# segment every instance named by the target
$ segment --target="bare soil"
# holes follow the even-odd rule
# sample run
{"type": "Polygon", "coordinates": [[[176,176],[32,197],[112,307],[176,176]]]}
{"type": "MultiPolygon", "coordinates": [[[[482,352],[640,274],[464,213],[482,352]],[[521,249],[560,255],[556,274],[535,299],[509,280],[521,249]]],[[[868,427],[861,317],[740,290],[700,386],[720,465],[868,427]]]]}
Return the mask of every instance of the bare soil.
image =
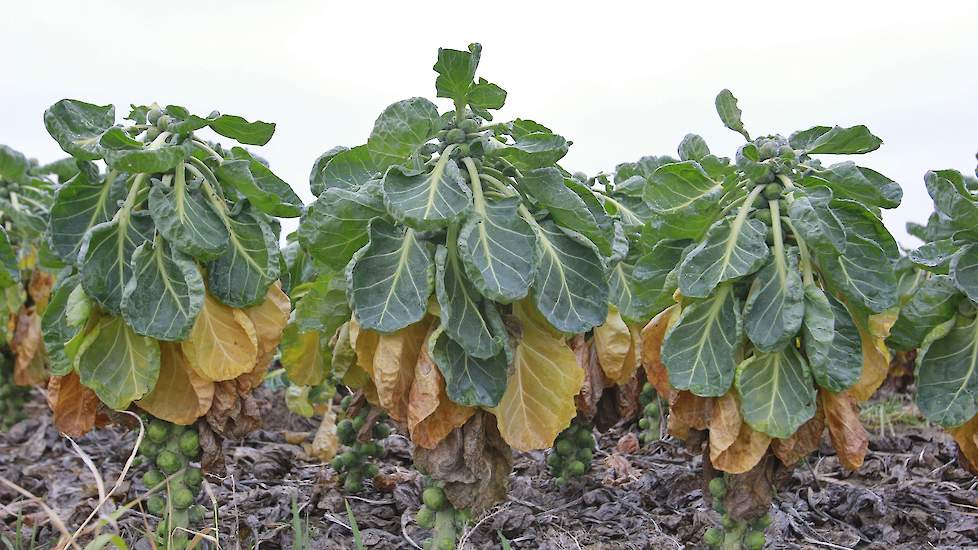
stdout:
{"type": "MultiPolygon", "coordinates": [[[[894,424],[872,437],[865,465],[855,474],[842,469],[828,444],[793,471],[789,481],[782,486],[772,510],[773,524],[768,531],[768,548],[805,549],[978,549],[978,480],[959,465],[954,444],[942,431],[929,427],[894,424]]],[[[503,536],[514,549],[644,549],[701,548],[704,529],[719,524],[716,514],[704,503],[699,475],[703,461],[670,437],[632,453],[616,452],[617,441],[632,427],[618,426],[601,435],[592,472],[561,490],[547,473],[542,452],[520,454],[516,458],[509,499],[480,519],[465,537],[465,549],[500,548],[503,536]]],[[[354,548],[344,501],[348,502],[368,549],[415,549],[430,535],[412,521],[420,502],[421,478],[411,467],[409,442],[397,434],[388,438],[380,476],[358,496],[340,493],[331,467],[309,459],[293,433],[314,430],[315,422],[288,414],[280,397],[263,390],[265,428],[244,440],[223,443],[228,475],[207,477],[216,508],[222,548],[288,549],[294,547],[293,496],[314,550],[354,548]]],[[[0,437],[0,475],[44,502],[72,530],[82,523],[99,500],[95,476],[72,447],[52,426],[40,394],[25,419],[0,437]]],[[[47,512],[0,480],[0,534],[11,538],[19,520],[24,534],[36,529],[38,548],[49,548],[59,535],[47,512]]],[[[76,441],[111,488],[136,442],[134,431],[119,427],[99,429],[76,441]]],[[[117,531],[136,548],[151,548],[143,536],[156,521],[136,508],[103,531],[117,531]]],[[[106,514],[140,496],[144,490],[138,479],[142,469],[134,467],[104,510],[106,514]]],[[[209,525],[216,524],[213,509],[205,517],[209,525]]]]}

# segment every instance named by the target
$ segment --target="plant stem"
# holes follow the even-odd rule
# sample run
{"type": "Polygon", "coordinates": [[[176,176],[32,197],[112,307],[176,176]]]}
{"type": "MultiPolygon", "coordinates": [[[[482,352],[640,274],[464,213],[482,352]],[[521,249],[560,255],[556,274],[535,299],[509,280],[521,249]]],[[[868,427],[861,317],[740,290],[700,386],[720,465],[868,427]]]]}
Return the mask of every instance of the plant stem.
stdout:
{"type": "Polygon", "coordinates": [[[807,245],[794,226],[790,219],[785,218],[785,222],[795,236],[799,248],[800,260],[800,264],[803,275],[803,281],[806,286],[814,284],[814,279],[810,253],[807,245]]]}
{"type": "Polygon", "coordinates": [[[224,161],[224,158],[206,143],[198,139],[194,138],[192,141],[195,146],[207,153],[211,156],[220,161],[224,161]]]}

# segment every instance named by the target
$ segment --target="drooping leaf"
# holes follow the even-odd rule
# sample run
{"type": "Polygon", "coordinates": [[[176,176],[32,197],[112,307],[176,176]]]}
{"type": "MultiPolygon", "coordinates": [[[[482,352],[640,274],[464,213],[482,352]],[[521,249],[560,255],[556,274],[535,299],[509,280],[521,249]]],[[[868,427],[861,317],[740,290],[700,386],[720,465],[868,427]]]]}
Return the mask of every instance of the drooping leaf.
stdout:
{"type": "Polygon", "coordinates": [[[529,225],[518,213],[519,199],[512,197],[496,200],[484,200],[477,195],[473,209],[460,230],[458,241],[459,253],[468,277],[483,296],[504,303],[510,303],[526,296],[533,277],[535,267],[534,259],[535,236],[529,225]]]}
{"type": "Polygon", "coordinates": [[[699,396],[719,396],[725,394],[733,382],[736,364],[736,356],[742,337],[740,304],[728,283],[719,286],[710,298],[692,303],[685,307],[675,325],[666,333],[662,348],[662,359],[668,370],[670,384],[677,389],[688,390],[699,396]]]}
{"type": "MultiPolygon", "coordinates": [[[[863,367],[863,346],[858,328],[853,321],[852,316],[846,306],[831,296],[826,298],[831,309],[833,334],[829,346],[809,346],[806,339],[806,349],[815,381],[822,387],[834,392],[839,392],[851,387],[859,380],[863,367]]],[[[808,303],[817,309],[819,318],[824,314],[824,303],[813,301],[808,303]]],[[[827,326],[827,319],[819,319],[818,323],[827,326]]],[[[814,323],[808,326],[814,327],[814,323]]]]}
{"type": "Polygon", "coordinates": [[[957,310],[961,295],[947,277],[938,275],[927,278],[917,288],[908,302],[900,308],[899,317],[893,326],[887,341],[890,346],[900,350],[909,350],[919,348],[930,331],[953,317],[957,310]]]}
{"type": "Polygon", "coordinates": [[[244,144],[264,146],[271,138],[275,130],[275,124],[260,121],[250,122],[240,116],[224,114],[209,121],[209,125],[217,134],[227,137],[244,144]]]}
{"type": "Polygon", "coordinates": [[[86,294],[111,313],[120,315],[124,289],[133,273],[131,260],[136,248],[153,237],[154,228],[152,218],[144,212],[133,212],[95,226],[87,233],[79,249],[80,272],[86,294]]]}
{"type": "Polygon", "coordinates": [[[817,170],[799,180],[800,185],[808,188],[823,186],[830,188],[836,198],[855,200],[865,205],[881,208],[894,208],[899,205],[902,199],[902,189],[897,183],[879,173],[867,168],[860,167],[851,162],[834,164],[823,170],[817,170]]]}
{"type": "Polygon", "coordinates": [[[705,172],[700,164],[694,161],[688,161],[660,166],[648,179],[648,184],[645,188],[644,199],[654,212],[663,218],[677,220],[684,226],[684,231],[695,234],[701,233],[709,228],[719,213],[719,200],[724,191],[720,182],[715,181],[705,172]]]}
{"type": "Polygon", "coordinates": [[[188,140],[176,145],[166,145],[146,144],[131,137],[120,127],[113,127],[99,137],[99,149],[106,163],[111,169],[132,174],[143,173],[158,173],[170,171],[192,155],[194,150],[192,142],[188,140]]]}
{"type": "Polygon", "coordinates": [[[594,345],[599,363],[604,373],[613,383],[620,384],[626,382],[634,373],[637,366],[632,334],[616,307],[610,307],[604,323],[594,328],[594,345]]]}
{"type": "Polygon", "coordinates": [[[547,209],[557,224],[582,234],[593,242],[604,255],[611,254],[612,236],[610,232],[610,221],[605,213],[589,207],[581,196],[565,184],[565,179],[556,168],[549,167],[528,171],[521,180],[521,186],[547,209]]]}
{"type": "Polygon", "coordinates": [[[121,309],[123,317],[136,333],[160,340],[179,341],[186,339],[204,302],[205,286],[197,265],[191,258],[172,248],[168,243],[160,239],[145,242],[135,249],[131,258],[132,276],[127,282],[122,296],[121,309]]]}
{"type": "Polygon", "coordinates": [[[698,135],[689,133],[685,135],[679,145],[678,152],[681,160],[686,161],[691,160],[698,161],[710,154],[710,150],[704,139],[698,135]]]}
{"type": "Polygon", "coordinates": [[[928,171],[924,178],[928,192],[934,202],[935,209],[946,217],[950,224],[957,229],[971,230],[978,225],[978,203],[968,191],[965,185],[963,176],[957,170],[942,170],[938,171],[928,171]]]}
{"type": "Polygon", "coordinates": [[[669,374],[662,360],[662,345],[666,332],[680,318],[681,308],[679,304],[675,304],[656,315],[642,330],[641,334],[642,356],[642,363],[646,373],[646,379],[656,390],[662,398],[669,399],[674,391],[669,382],[669,374]]]}
{"type": "Polygon", "coordinates": [[[777,438],[788,438],[805,422],[814,416],[816,407],[816,393],[810,369],[805,359],[794,346],[790,345],[777,352],[757,354],[745,360],[737,367],[736,386],[741,398],[741,408],[744,419],[753,429],[777,438]]]}
{"type": "Polygon", "coordinates": [[[111,220],[118,209],[118,202],[125,197],[125,176],[111,174],[102,179],[93,169],[81,171],[57,191],[50,211],[49,236],[52,251],[61,259],[70,263],[75,263],[84,237],[89,230],[97,225],[111,220]]]}
{"type": "Polygon", "coordinates": [[[441,325],[445,332],[463,348],[467,354],[479,359],[488,359],[498,354],[502,349],[506,336],[501,319],[493,303],[482,299],[467,279],[457,251],[452,242],[447,247],[439,245],[435,256],[436,270],[435,282],[437,299],[440,306],[441,325]]]}
{"type": "Polygon", "coordinates": [[[60,281],[54,291],[42,317],[42,335],[44,346],[50,362],[51,374],[55,376],[65,376],[73,369],[73,362],[65,350],[65,344],[77,335],[81,327],[70,323],[67,313],[69,297],[79,284],[80,275],[74,274],[60,281]]]}
{"type": "Polygon", "coordinates": [[[348,269],[348,280],[351,305],[360,323],[364,328],[387,333],[394,332],[421,320],[427,310],[428,298],[433,291],[434,268],[433,253],[430,243],[420,241],[415,230],[398,228],[381,219],[374,219],[369,226],[369,243],[356,254],[348,269]]]}
{"type": "Polygon", "coordinates": [[[471,356],[445,332],[440,332],[435,336],[436,340],[432,349],[431,354],[445,380],[447,396],[454,402],[460,405],[472,407],[494,407],[499,404],[507,385],[507,354],[502,351],[487,359],[481,359],[471,356]]]}
{"type": "Polygon", "coordinates": [[[679,268],[678,277],[679,287],[684,296],[693,297],[707,297],[720,283],[750,274],[761,268],[769,257],[769,249],[765,242],[766,226],[758,219],[748,219],[742,214],[725,218],[714,223],[708,231],[704,240],[686,255],[679,268]]]}
{"type": "Polygon", "coordinates": [[[715,469],[732,474],[741,474],[749,471],[758,464],[765,454],[771,442],[771,437],[753,429],[745,422],[740,425],[736,440],[716,456],[711,455],[711,463],[715,469]]]}
{"type": "Polygon", "coordinates": [[[772,260],[754,277],[743,313],[745,333],[757,349],[764,352],[778,351],[794,340],[801,326],[805,310],[804,297],[804,290],[798,267],[798,259],[793,250],[787,253],[773,254],[772,260]]]}
{"type": "Polygon", "coordinates": [[[821,401],[817,401],[815,416],[806,422],[788,438],[772,440],[770,448],[772,452],[786,466],[793,466],[816,450],[820,447],[825,429],[825,419],[821,401]]]}
{"type": "Polygon", "coordinates": [[[229,243],[221,255],[207,264],[208,281],[208,290],[225,304],[237,308],[249,307],[258,303],[264,298],[270,285],[279,278],[280,268],[279,258],[280,254],[276,236],[266,222],[251,212],[246,211],[226,218],[229,237],[229,243]]]}
{"type": "Polygon", "coordinates": [[[750,137],[741,119],[742,112],[737,105],[737,98],[727,89],[723,89],[717,96],[715,100],[716,109],[724,125],[728,128],[743,135],[745,139],[749,141],[750,137]]]}
{"type": "Polygon", "coordinates": [[[101,158],[98,143],[99,136],[113,125],[115,120],[115,110],[113,105],[100,106],[75,100],[63,99],[46,110],[44,114],[44,124],[48,132],[58,143],[65,152],[80,160],[96,160],[101,158]]]}
{"type": "Polygon", "coordinates": [[[264,300],[257,305],[244,309],[245,313],[254,325],[258,344],[259,358],[258,368],[267,366],[275,352],[282,337],[283,331],[289,321],[291,310],[291,303],[288,295],[284,293],[279,282],[275,282],[269,287],[264,300]],[[260,364],[263,360],[267,364],[260,364]]]}
{"type": "Polygon", "coordinates": [[[972,301],[978,301],[978,246],[970,245],[963,249],[952,258],[950,265],[951,280],[957,288],[963,292],[972,301]]]}
{"type": "Polygon", "coordinates": [[[70,372],[62,376],[52,376],[48,382],[47,393],[47,400],[53,414],[53,421],[59,432],[64,433],[72,437],[80,437],[95,427],[99,400],[98,396],[89,388],[81,384],[78,374],[74,372],[70,372]]]}
{"type": "Polygon", "coordinates": [[[199,190],[187,189],[182,171],[178,169],[173,188],[168,189],[160,185],[154,185],[149,194],[148,209],[160,234],[176,249],[197,259],[206,261],[216,258],[228,245],[228,232],[223,222],[212,205],[199,190]]]}
{"type": "Polygon", "coordinates": [[[384,198],[387,209],[398,222],[418,230],[428,230],[443,227],[461,217],[471,204],[471,195],[456,163],[447,156],[442,156],[430,172],[416,174],[396,165],[386,172],[383,182],[384,198]]]}
{"type": "Polygon", "coordinates": [[[236,160],[224,160],[216,169],[216,174],[220,181],[230,185],[248,199],[251,204],[261,211],[272,216],[287,218],[298,217],[302,214],[302,203],[289,186],[243,148],[234,148],[236,160]]]}
{"type": "Polygon", "coordinates": [[[202,378],[212,381],[230,380],[255,368],[258,355],[258,340],[254,324],[244,311],[230,307],[220,302],[208,292],[205,296],[204,304],[188,337],[180,346],[191,368],[202,378]]]}
{"type": "Polygon", "coordinates": [[[513,449],[525,451],[550,447],[558,434],[569,425],[576,413],[574,398],[581,388],[584,378],[584,372],[577,363],[574,353],[559,334],[554,333],[531,304],[523,301],[514,304],[513,311],[521,323],[522,337],[515,349],[512,372],[509,377],[506,390],[499,404],[493,411],[497,419],[502,437],[513,449]]]}
{"type": "Polygon", "coordinates": [[[932,342],[920,351],[919,364],[917,375],[917,404],[925,417],[943,426],[958,426],[978,414],[978,319],[959,318],[954,327],[943,337],[932,342]]]}
{"type": "Polygon", "coordinates": [[[159,343],[150,338],[136,334],[121,317],[104,317],[86,337],[80,348],[77,360],[77,370],[82,384],[92,389],[103,403],[116,410],[124,410],[134,401],[146,395],[156,384],[160,369],[160,354],[159,343]]]}
{"type": "Polygon", "coordinates": [[[281,362],[290,381],[294,384],[305,386],[314,386],[323,382],[329,373],[331,357],[324,353],[324,347],[321,333],[315,330],[304,331],[296,324],[289,324],[284,331],[281,344],[281,362]]]}
{"type": "Polygon", "coordinates": [[[961,246],[955,243],[953,239],[949,238],[929,242],[911,251],[908,255],[913,264],[922,269],[943,275],[948,275],[951,261],[955,255],[963,250],[961,246]]]}
{"type": "Polygon", "coordinates": [[[355,190],[338,187],[327,188],[317,201],[310,205],[300,223],[298,230],[298,238],[304,249],[318,262],[332,269],[342,269],[359,249],[368,243],[367,227],[371,219],[386,216],[381,189],[378,184],[368,184],[355,190]]]}
{"type": "Polygon", "coordinates": [[[836,394],[822,389],[819,394],[832,445],[836,449],[839,462],[846,468],[850,470],[856,470],[862,465],[865,455],[868,450],[868,435],[860,420],[858,411],[855,402],[847,392],[836,394]]]}
{"type": "Polygon", "coordinates": [[[205,414],[214,396],[214,383],[200,378],[189,367],[179,345],[174,343],[165,342],[160,344],[160,370],[158,379],[152,391],[136,402],[138,406],[155,417],[179,425],[189,425],[205,414]]]}
{"type": "Polygon", "coordinates": [[[817,250],[844,253],[846,242],[845,227],[829,207],[832,196],[832,191],[825,187],[813,187],[807,189],[805,195],[797,197],[789,206],[788,212],[793,228],[797,230],[808,246],[817,250]]]}
{"type": "Polygon", "coordinates": [[[422,145],[434,137],[442,124],[436,106],[427,99],[416,97],[394,103],[387,107],[376,120],[366,146],[375,166],[380,172],[390,166],[403,163],[422,145]]]}
{"type": "MultiPolygon", "coordinates": [[[[427,336],[430,323],[426,321],[416,323],[390,334],[379,334],[373,357],[371,374],[380,404],[395,421],[403,422],[408,419],[410,392],[414,379],[415,369],[427,336]]],[[[362,326],[361,333],[365,330],[362,326]]]]}
{"type": "Polygon", "coordinates": [[[847,231],[845,252],[841,254],[816,253],[823,276],[849,299],[854,301],[874,312],[881,312],[895,305],[898,299],[896,288],[896,276],[890,259],[877,243],[847,231]]]}
{"type": "Polygon", "coordinates": [[[553,222],[545,221],[538,224],[539,229],[536,233],[536,265],[532,294],[538,309],[551,325],[563,332],[571,333],[584,332],[602,323],[607,315],[609,290],[602,263],[595,250],[580,243],[563,233],[553,222]]]}
{"type": "Polygon", "coordinates": [[[709,422],[709,446],[711,458],[718,457],[735,443],[740,433],[743,420],[740,410],[741,406],[736,391],[731,390],[722,396],[714,400],[709,422]]]}
{"type": "Polygon", "coordinates": [[[0,289],[6,288],[20,282],[20,272],[16,254],[11,244],[8,236],[6,230],[0,227],[0,289]]]}
{"type": "Polygon", "coordinates": [[[423,448],[432,449],[454,430],[462,426],[476,412],[476,408],[461,406],[448,399],[445,388],[445,382],[427,350],[427,346],[423,346],[419,354],[411,386],[407,414],[407,423],[412,442],[423,448]]]}
{"type": "Polygon", "coordinates": [[[321,195],[324,190],[336,187],[348,189],[355,189],[380,175],[380,169],[368,150],[367,145],[362,145],[348,149],[344,148],[338,151],[334,148],[319,158],[314,166],[311,176],[311,191],[317,196],[321,195]],[[320,164],[326,156],[326,164],[320,164]]]}
{"type": "Polygon", "coordinates": [[[817,126],[806,130],[793,133],[789,138],[789,142],[792,148],[803,150],[809,154],[862,154],[877,150],[883,141],[871,133],[867,127],[863,125],[856,126],[848,127],[833,126],[835,127],[817,126]]]}
{"type": "Polygon", "coordinates": [[[295,322],[301,331],[315,330],[320,332],[328,338],[332,337],[340,326],[350,318],[350,312],[346,292],[346,280],[342,273],[320,275],[295,304],[295,322]]]}

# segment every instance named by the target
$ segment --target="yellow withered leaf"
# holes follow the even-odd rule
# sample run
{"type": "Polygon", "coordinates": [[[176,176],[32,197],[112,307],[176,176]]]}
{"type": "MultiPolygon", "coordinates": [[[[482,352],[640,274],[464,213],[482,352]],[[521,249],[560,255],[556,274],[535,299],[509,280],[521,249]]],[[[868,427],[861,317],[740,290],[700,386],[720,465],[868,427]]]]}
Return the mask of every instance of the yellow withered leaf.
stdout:
{"type": "Polygon", "coordinates": [[[522,324],[522,337],[516,347],[512,366],[506,389],[498,406],[491,411],[496,415],[499,430],[504,440],[515,450],[525,451],[550,447],[558,434],[569,425],[576,414],[574,398],[581,389],[584,379],[584,372],[571,349],[562,336],[551,328],[527,299],[513,304],[513,312],[522,324]]]}
{"type": "Polygon", "coordinates": [[[671,399],[674,391],[669,382],[668,372],[661,358],[661,350],[664,337],[667,331],[678,319],[682,307],[678,304],[674,304],[654,317],[641,331],[641,358],[649,383],[653,385],[659,395],[665,399],[671,399]]]}
{"type": "Polygon", "coordinates": [[[274,351],[282,338],[282,334],[288,322],[291,311],[291,303],[289,297],[282,291],[280,282],[277,281],[270,286],[262,303],[244,310],[254,326],[259,346],[259,356],[266,356],[274,351]]]}
{"type": "Polygon", "coordinates": [[[746,423],[741,423],[737,437],[734,442],[721,452],[715,453],[711,446],[710,453],[710,461],[716,469],[733,474],[740,474],[748,471],[758,464],[765,454],[771,441],[771,437],[766,434],[754,430],[746,423]]]}
{"type": "MultiPolygon", "coordinates": [[[[430,325],[429,317],[419,322],[391,334],[380,334],[377,339],[377,344],[373,354],[372,377],[380,404],[394,420],[401,422],[407,420],[410,392],[414,377],[415,368],[430,325]]],[[[358,346],[364,339],[366,331],[360,329],[357,341],[358,346]]]]}
{"type": "Polygon", "coordinates": [[[295,324],[286,327],[281,349],[281,362],[290,380],[295,384],[312,386],[320,384],[327,375],[323,352],[320,332],[313,330],[304,332],[300,332],[295,324]]]}
{"type": "Polygon", "coordinates": [[[427,345],[424,345],[419,355],[415,370],[414,379],[411,387],[407,421],[409,433],[413,442],[422,448],[433,449],[455,429],[462,426],[476,412],[476,408],[461,406],[451,401],[446,394],[444,379],[427,351],[427,345]]]}
{"type": "Polygon", "coordinates": [[[965,467],[973,473],[978,472],[978,415],[959,426],[951,428],[946,428],[946,430],[955,440],[959,446],[959,450],[966,460],[965,467]]]}
{"type": "Polygon", "coordinates": [[[360,367],[363,371],[372,376],[374,357],[379,340],[380,334],[374,331],[367,329],[362,329],[357,320],[354,318],[349,321],[349,332],[350,344],[356,354],[356,365],[360,367]]]}
{"type": "Polygon", "coordinates": [[[594,343],[599,363],[606,377],[616,384],[621,384],[628,381],[635,370],[636,366],[632,334],[616,307],[612,305],[609,309],[605,323],[593,329],[594,343]]]}
{"type": "Polygon", "coordinates": [[[683,390],[674,393],[671,400],[667,424],[669,433],[683,440],[687,439],[690,430],[705,430],[709,428],[714,404],[716,398],[697,396],[688,391],[683,390]]]}
{"type": "Polygon", "coordinates": [[[883,338],[873,335],[865,326],[863,320],[857,318],[856,323],[860,335],[863,361],[863,368],[859,380],[846,392],[857,402],[862,402],[868,400],[885,380],[888,372],[891,356],[883,338]]]}
{"type": "Polygon", "coordinates": [[[326,463],[336,456],[340,445],[337,433],[336,422],[336,416],[332,407],[327,407],[324,412],[322,420],[315,434],[312,442],[307,449],[307,454],[326,463]]]}
{"type": "Polygon", "coordinates": [[[255,368],[258,357],[258,339],[254,324],[244,311],[226,306],[214,298],[209,293],[205,295],[205,301],[187,340],[180,344],[191,368],[204,379],[212,381],[230,380],[255,368]]]}
{"type": "Polygon", "coordinates": [[[832,445],[836,450],[839,461],[846,469],[855,470],[861,466],[868,450],[868,434],[860,420],[858,408],[852,396],[847,391],[836,394],[821,388],[819,394],[832,445]]]}
{"type": "Polygon", "coordinates": [[[715,399],[709,425],[709,439],[711,453],[717,455],[731,446],[736,440],[739,434],[742,421],[739,402],[735,390],[731,389],[724,396],[715,399]]]}
{"type": "Polygon", "coordinates": [[[160,373],[156,384],[151,392],[135,403],[141,408],[156,417],[178,425],[188,425],[207,412],[214,397],[214,383],[200,378],[190,369],[178,343],[160,342],[160,373]]]}

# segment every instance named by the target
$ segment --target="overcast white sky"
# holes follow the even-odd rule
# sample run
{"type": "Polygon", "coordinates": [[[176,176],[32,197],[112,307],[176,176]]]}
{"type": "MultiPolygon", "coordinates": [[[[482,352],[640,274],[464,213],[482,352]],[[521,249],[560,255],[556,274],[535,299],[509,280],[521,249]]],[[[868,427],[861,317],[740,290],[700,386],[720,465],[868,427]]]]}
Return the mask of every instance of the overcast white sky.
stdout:
{"type": "Polygon", "coordinates": [[[978,139],[978,2],[834,2],[803,3],[673,2],[317,2],[238,0],[231,2],[169,0],[165,1],[4,1],[0,26],[0,142],[47,162],[63,155],[42,125],[42,110],[63,97],[115,104],[121,117],[131,103],[181,104],[202,115],[214,110],[278,123],[275,138],[259,152],[309,202],[308,173],[313,160],[330,146],[363,144],[377,114],[390,102],[416,95],[434,97],[432,66],[438,46],[461,48],[476,40],[485,46],[480,74],[508,89],[509,97],[500,119],[521,116],[538,120],[574,141],[564,167],[592,173],[647,154],[673,153],[685,132],[700,133],[716,153],[731,156],[741,138],[722,127],[712,106],[716,92],[727,86],[739,97],[746,125],[753,134],[784,133],[818,124],[865,124],[885,141],[882,149],[858,160],[898,181],[904,187],[904,205],[884,217],[892,232],[908,247],[917,244],[903,230],[906,220],[924,221],[932,208],[921,178],[927,169],[950,168],[973,171],[978,139]]]}

